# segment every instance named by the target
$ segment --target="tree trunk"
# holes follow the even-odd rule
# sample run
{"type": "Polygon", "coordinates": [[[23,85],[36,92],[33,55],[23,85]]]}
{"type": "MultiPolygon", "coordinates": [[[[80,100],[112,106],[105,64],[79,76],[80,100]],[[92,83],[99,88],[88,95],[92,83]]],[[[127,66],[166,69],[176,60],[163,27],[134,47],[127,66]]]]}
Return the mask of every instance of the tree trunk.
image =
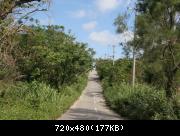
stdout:
{"type": "Polygon", "coordinates": [[[165,86],[166,94],[167,98],[172,98],[175,92],[175,88],[174,79],[177,72],[178,71],[173,71],[172,68],[172,64],[170,64],[168,65],[167,63],[167,67],[165,72],[167,72],[165,74],[167,79],[166,88],[165,86]]]}

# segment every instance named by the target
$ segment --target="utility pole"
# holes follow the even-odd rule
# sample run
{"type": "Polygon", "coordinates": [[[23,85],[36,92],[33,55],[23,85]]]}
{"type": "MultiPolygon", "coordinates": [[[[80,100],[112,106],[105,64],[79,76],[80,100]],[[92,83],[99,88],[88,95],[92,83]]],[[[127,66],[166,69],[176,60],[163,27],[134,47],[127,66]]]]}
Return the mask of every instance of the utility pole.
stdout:
{"type": "Polygon", "coordinates": [[[107,54],[105,52],[105,59],[107,59],[107,54]]]}
{"type": "Polygon", "coordinates": [[[134,32],[134,39],[133,52],[133,71],[132,80],[132,84],[133,88],[135,85],[136,71],[136,56],[135,47],[135,43],[136,29],[136,19],[137,15],[136,12],[136,8],[135,11],[135,19],[134,32]]]}
{"type": "Polygon", "coordinates": [[[113,57],[112,55],[113,59],[113,67],[115,63],[115,45],[112,45],[113,49],[113,57]]]}
{"type": "Polygon", "coordinates": [[[135,50],[133,46],[133,69],[132,82],[133,88],[135,84],[136,70],[136,63],[135,50]]]}

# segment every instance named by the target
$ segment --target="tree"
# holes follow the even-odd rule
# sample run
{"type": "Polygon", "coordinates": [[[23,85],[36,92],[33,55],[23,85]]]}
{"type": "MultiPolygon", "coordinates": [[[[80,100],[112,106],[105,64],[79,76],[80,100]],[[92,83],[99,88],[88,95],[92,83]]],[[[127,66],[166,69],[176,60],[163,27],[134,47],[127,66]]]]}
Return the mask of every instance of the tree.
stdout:
{"type": "Polygon", "coordinates": [[[92,66],[94,51],[87,48],[87,44],[83,43],[76,42],[74,37],[70,33],[66,34],[63,26],[45,26],[43,27],[39,26],[30,28],[33,33],[19,35],[19,48],[18,52],[14,53],[14,57],[17,61],[18,72],[19,71],[23,78],[19,79],[20,80],[25,79],[23,80],[29,81],[38,80],[38,81],[47,83],[56,88],[58,88],[66,84],[70,84],[76,81],[79,76],[84,74],[92,68],[92,66]]]}
{"type": "Polygon", "coordinates": [[[2,20],[6,19],[9,14],[13,13],[13,10],[17,8],[24,7],[26,3],[27,4],[29,5],[27,6],[31,6],[33,5],[29,3],[34,2],[39,2],[44,0],[12,0],[14,1],[10,0],[3,0],[1,1],[0,2],[0,20],[2,20]]]}
{"type": "MultiPolygon", "coordinates": [[[[135,80],[136,68],[136,64],[135,49],[135,42],[133,41],[126,41],[126,43],[121,43],[121,44],[123,47],[124,52],[127,58],[129,57],[130,52],[132,52],[133,56],[133,65],[132,80],[132,85],[134,88],[135,84],[135,80]],[[131,45],[133,46],[130,46],[131,45]]],[[[118,28],[116,29],[117,33],[123,33],[128,30],[127,21],[126,23],[127,18],[127,14],[126,14],[123,16],[119,15],[115,20],[114,25],[118,28]]]]}
{"type": "Polygon", "coordinates": [[[119,16],[115,19],[114,24],[117,28],[116,31],[118,33],[123,33],[128,30],[127,24],[126,20],[127,22],[127,14],[123,14],[125,15],[117,15],[119,16]]]}
{"type": "Polygon", "coordinates": [[[180,40],[179,31],[180,31],[179,27],[180,21],[175,19],[179,16],[180,8],[180,1],[178,0],[138,0],[137,9],[139,13],[137,20],[137,34],[139,38],[135,40],[139,43],[136,48],[143,50],[143,58],[146,65],[148,65],[146,70],[149,74],[148,77],[150,82],[159,80],[163,81],[161,83],[165,87],[166,91],[167,97],[172,97],[175,90],[175,77],[178,72],[180,67],[180,63],[179,59],[180,55],[180,40]],[[157,75],[162,75],[158,78],[157,75]]]}
{"type": "Polygon", "coordinates": [[[5,76],[8,77],[8,75],[10,75],[17,76],[15,75],[16,71],[16,61],[13,56],[12,54],[15,49],[16,48],[18,43],[16,38],[19,32],[20,33],[28,32],[28,29],[26,29],[27,27],[23,25],[24,21],[31,20],[33,19],[29,18],[30,14],[31,14],[37,11],[44,11],[45,8],[47,8],[47,6],[45,6],[48,1],[49,0],[1,0],[0,3],[0,67],[1,65],[0,74],[0,78],[5,72],[10,74],[5,76]]]}

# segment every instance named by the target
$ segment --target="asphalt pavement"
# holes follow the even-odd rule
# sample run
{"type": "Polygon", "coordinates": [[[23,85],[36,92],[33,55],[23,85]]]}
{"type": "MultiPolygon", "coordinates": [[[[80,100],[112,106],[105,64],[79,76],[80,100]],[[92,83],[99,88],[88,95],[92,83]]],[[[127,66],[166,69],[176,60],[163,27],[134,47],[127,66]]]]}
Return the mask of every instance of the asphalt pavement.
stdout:
{"type": "Polygon", "coordinates": [[[107,105],[103,96],[103,93],[102,88],[99,81],[99,78],[96,71],[94,70],[91,72],[90,73],[88,78],[88,82],[87,86],[78,100],[72,105],[68,111],[61,116],[58,120],[123,120],[120,116],[111,110],[110,109],[107,105]]]}

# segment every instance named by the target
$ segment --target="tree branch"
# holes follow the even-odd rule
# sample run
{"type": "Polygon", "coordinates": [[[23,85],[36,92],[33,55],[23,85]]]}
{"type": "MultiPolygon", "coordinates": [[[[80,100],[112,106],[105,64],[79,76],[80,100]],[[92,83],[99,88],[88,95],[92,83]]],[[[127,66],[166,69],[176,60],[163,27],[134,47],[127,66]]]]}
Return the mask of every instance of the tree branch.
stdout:
{"type": "Polygon", "coordinates": [[[23,5],[24,4],[36,1],[39,2],[43,0],[15,0],[17,1],[13,1],[9,2],[10,7],[8,8],[10,9],[6,9],[3,11],[3,6],[5,6],[5,2],[3,2],[1,3],[1,7],[0,7],[2,10],[2,11],[0,10],[1,11],[0,16],[0,20],[3,20],[7,18],[5,17],[9,16],[7,15],[13,12],[13,8],[14,9],[23,5]]]}

